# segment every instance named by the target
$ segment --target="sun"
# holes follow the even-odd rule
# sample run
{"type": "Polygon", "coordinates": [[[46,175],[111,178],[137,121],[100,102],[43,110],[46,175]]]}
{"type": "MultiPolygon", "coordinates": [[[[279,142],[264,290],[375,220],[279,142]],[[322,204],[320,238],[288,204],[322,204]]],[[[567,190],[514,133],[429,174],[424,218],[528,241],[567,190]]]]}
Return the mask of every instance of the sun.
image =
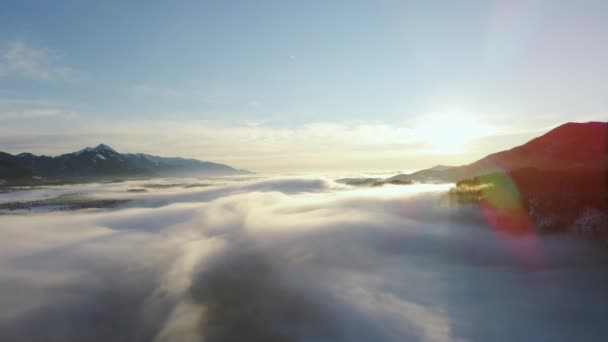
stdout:
{"type": "Polygon", "coordinates": [[[450,112],[445,114],[435,116],[426,119],[419,125],[415,128],[416,135],[424,141],[430,144],[433,148],[433,152],[440,153],[457,153],[462,152],[466,144],[472,140],[489,134],[489,128],[480,123],[478,119],[471,115],[457,112],[450,112]]]}

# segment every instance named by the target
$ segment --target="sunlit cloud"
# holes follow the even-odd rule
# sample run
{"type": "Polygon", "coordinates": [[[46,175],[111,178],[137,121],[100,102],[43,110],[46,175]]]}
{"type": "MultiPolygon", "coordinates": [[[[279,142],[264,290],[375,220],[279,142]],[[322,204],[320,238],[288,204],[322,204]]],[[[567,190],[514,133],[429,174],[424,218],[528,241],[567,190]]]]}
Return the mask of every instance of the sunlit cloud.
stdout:
{"type": "Polygon", "coordinates": [[[0,110],[0,120],[5,119],[34,119],[56,117],[73,118],[77,116],[77,113],[64,110],[60,109],[33,109],[11,110],[0,110]]]}
{"type": "Polygon", "coordinates": [[[490,136],[496,133],[495,128],[481,122],[480,118],[472,114],[459,111],[449,111],[436,115],[428,116],[421,119],[415,129],[415,134],[433,146],[434,152],[438,154],[463,153],[466,146],[470,141],[487,136],[490,136]]]}
{"type": "MultiPolygon", "coordinates": [[[[0,142],[14,153],[24,152],[26,146],[32,153],[58,154],[105,142],[121,152],[141,152],[165,156],[181,156],[226,163],[235,167],[249,169],[260,172],[299,172],[313,170],[326,171],[339,170],[386,171],[411,170],[435,165],[440,155],[443,163],[470,163],[488,152],[474,144],[476,140],[490,136],[496,129],[491,124],[475,120],[473,116],[426,116],[411,122],[392,123],[367,121],[335,122],[312,122],[299,125],[284,126],[266,122],[243,122],[238,124],[203,120],[148,120],[145,126],[134,120],[121,120],[119,126],[113,120],[69,119],[52,120],[48,125],[69,125],[75,133],[67,133],[58,138],[56,134],[49,135],[45,125],[36,126],[29,124],[19,131],[0,128],[0,142]]],[[[539,134],[531,131],[517,141],[513,140],[512,144],[525,142],[525,137],[539,134]]],[[[502,135],[503,144],[510,142],[502,135]]],[[[505,145],[497,148],[507,148],[512,146],[505,145]]]]}

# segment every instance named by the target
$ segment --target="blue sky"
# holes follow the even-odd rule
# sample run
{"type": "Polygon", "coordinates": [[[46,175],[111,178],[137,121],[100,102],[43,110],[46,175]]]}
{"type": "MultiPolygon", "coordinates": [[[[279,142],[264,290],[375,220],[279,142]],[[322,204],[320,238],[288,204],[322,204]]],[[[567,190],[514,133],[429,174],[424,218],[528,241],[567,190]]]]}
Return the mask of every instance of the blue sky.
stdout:
{"type": "Polygon", "coordinates": [[[55,154],[104,141],[119,150],[186,156],[231,163],[239,167],[270,171],[352,169],[413,169],[439,163],[465,163],[498,149],[514,146],[565,121],[607,120],[608,112],[606,85],[608,74],[608,1],[347,1],[67,1],[4,1],[0,15],[0,151],[55,154]],[[437,144],[428,125],[442,122],[467,124],[459,140],[437,144]]]}

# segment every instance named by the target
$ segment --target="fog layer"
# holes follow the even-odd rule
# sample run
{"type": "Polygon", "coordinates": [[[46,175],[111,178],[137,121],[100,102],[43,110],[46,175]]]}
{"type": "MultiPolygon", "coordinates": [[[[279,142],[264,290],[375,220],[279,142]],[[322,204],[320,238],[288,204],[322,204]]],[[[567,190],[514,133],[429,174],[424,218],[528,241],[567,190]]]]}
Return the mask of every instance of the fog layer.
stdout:
{"type": "Polygon", "coordinates": [[[608,259],[604,250],[575,239],[559,236],[511,236],[493,231],[475,206],[451,205],[444,196],[448,186],[391,186],[369,189],[354,188],[323,179],[285,178],[208,184],[204,186],[148,186],[142,182],[81,186],[69,186],[3,193],[0,201],[35,199],[70,193],[81,193],[98,198],[130,199],[126,204],[113,209],[14,213],[0,216],[0,341],[455,341],[591,341],[608,340],[608,259]],[[147,188],[146,192],[128,192],[132,188],[147,188]]]}

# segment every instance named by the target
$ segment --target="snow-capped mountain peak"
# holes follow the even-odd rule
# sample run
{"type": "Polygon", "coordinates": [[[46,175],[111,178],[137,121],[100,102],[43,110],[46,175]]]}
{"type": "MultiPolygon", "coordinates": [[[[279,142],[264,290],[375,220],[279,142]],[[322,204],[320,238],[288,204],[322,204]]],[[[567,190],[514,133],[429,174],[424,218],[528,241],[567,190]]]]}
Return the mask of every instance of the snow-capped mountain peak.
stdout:
{"type": "Polygon", "coordinates": [[[53,177],[67,179],[71,177],[104,177],[157,176],[180,176],[193,175],[218,176],[248,173],[248,171],[235,169],[227,165],[204,161],[174,157],[162,157],[144,154],[121,154],[105,144],[100,144],[94,147],[87,147],[78,151],[60,155],[56,157],[38,156],[25,153],[16,156],[6,153],[0,152],[0,178],[53,177]],[[3,168],[3,165],[8,165],[12,168],[3,168]]]}
{"type": "Polygon", "coordinates": [[[116,151],[109,146],[102,143],[92,149],[97,152],[110,151],[116,153],[117,153],[116,151]]]}
{"type": "Polygon", "coordinates": [[[106,145],[102,143],[93,148],[91,147],[87,147],[78,151],[74,152],[72,154],[79,155],[85,152],[91,152],[102,153],[107,151],[112,152],[118,154],[116,151],[107,145],[106,145]]]}

